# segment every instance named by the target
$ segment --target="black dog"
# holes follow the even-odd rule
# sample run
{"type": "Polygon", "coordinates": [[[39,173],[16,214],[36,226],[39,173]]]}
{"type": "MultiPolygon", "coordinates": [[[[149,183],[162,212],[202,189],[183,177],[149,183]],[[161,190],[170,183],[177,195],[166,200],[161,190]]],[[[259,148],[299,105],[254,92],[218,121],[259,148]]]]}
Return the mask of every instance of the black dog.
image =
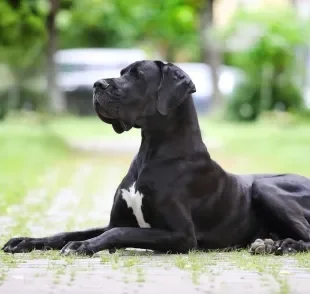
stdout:
{"type": "Polygon", "coordinates": [[[310,247],[310,179],[301,176],[289,174],[273,175],[234,175],[223,170],[217,163],[212,160],[202,139],[197,117],[191,94],[195,91],[195,86],[187,74],[171,63],[165,64],[159,61],[138,61],[121,70],[121,77],[97,81],[94,85],[93,101],[96,112],[100,119],[111,125],[118,134],[133,128],[141,128],[142,140],[139,151],[116,192],[108,226],[101,228],[75,232],[67,232],[44,238],[13,238],[4,245],[3,250],[10,253],[27,252],[36,249],[60,249],[63,254],[75,253],[91,255],[105,249],[112,250],[129,247],[149,249],[162,252],[185,253],[193,249],[203,250],[233,248],[245,248],[258,238],[252,245],[251,252],[258,253],[278,253],[307,251],[310,247]],[[272,233],[277,242],[269,240],[272,233]]]}

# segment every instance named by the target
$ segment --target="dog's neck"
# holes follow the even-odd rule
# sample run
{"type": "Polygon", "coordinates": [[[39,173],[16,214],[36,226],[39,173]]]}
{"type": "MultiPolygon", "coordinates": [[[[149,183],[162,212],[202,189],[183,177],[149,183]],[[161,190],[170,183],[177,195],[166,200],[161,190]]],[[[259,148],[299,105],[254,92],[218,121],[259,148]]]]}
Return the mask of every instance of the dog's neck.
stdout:
{"type": "Polygon", "coordinates": [[[191,95],[172,113],[153,120],[148,119],[141,132],[142,137],[141,144],[137,158],[137,163],[140,167],[148,161],[159,160],[171,160],[192,161],[199,160],[202,165],[208,179],[213,182],[215,188],[216,186],[215,182],[219,181],[218,185],[223,185],[223,178],[228,183],[233,180],[219,164],[212,160],[206,146],[203,142],[199,125],[197,113],[191,95]]]}
{"type": "Polygon", "coordinates": [[[162,154],[174,154],[178,156],[188,155],[189,150],[194,153],[197,152],[203,152],[209,155],[205,145],[202,140],[197,114],[191,94],[183,103],[170,113],[167,115],[159,118],[160,114],[156,117],[149,118],[141,130],[142,141],[141,143],[140,152],[148,153],[150,157],[159,156],[162,154]],[[175,150],[177,152],[167,152],[175,150]]]}

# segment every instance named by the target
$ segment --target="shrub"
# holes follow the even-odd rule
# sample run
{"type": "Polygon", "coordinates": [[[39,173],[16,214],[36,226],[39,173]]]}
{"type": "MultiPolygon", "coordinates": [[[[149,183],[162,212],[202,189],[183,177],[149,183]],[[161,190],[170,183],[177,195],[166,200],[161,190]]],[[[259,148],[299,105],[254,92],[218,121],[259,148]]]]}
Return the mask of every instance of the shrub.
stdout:
{"type": "Polygon", "coordinates": [[[304,103],[302,86],[303,76],[305,69],[303,64],[298,62],[297,58],[296,49],[301,49],[308,44],[310,29],[309,24],[299,18],[292,8],[274,7],[267,7],[254,10],[242,9],[238,10],[230,23],[221,33],[229,53],[225,55],[231,64],[240,68],[246,73],[247,78],[238,85],[229,100],[227,107],[229,117],[241,120],[256,120],[262,111],[267,110],[280,109],[284,111],[302,111],[304,103]],[[237,49],[229,51],[232,43],[239,46],[237,49]]]}
{"type": "Polygon", "coordinates": [[[304,108],[304,102],[299,88],[291,82],[283,84],[276,83],[272,85],[270,90],[269,95],[261,95],[261,88],[256,83],[252,83],[249,79],[239,83],[230,97],[227,106],[227,117],[236,120],[248,120],[246,121],[256,120],[263,111],[270,111],[275,110],[301,112],[304,108]]]}

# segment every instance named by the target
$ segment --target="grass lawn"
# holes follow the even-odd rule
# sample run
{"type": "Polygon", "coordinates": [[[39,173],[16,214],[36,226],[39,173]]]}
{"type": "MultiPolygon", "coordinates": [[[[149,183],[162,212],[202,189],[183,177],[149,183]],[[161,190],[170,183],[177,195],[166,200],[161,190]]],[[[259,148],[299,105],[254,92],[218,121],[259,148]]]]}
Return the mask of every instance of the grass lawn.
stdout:
{"type": "MultiPolygon", "coordinates": [[[[127,140],[140,140],[140,130],[134,129],[119,136],[114,132],[111,126],[103,123],[96,117],[78,119],[74,117],[59,118],[51,121],[45,126],[36,126],[35,121],[19,117],[13,117],[0,124],[0,152],[1,156],[0,179],[1,192],[4,196],[0,198],[0,212],[4,210],[8,204],[18,202],[26,193],[29,188],[34,186],[42,172],[60,160],[76,159],[78,155],[70,153],[65,144],[65,140],[113,140],[125,145],[127,140]]],[[[211,156],[221,164],[226,170],[239,173],[264,172],[290,172],[310,176],[310,122],[305,122],[285,125],[266,120],[253,124],[232,123],[201,117],[200,122],[204,140],[208,147],[208,142],[217,143],[216,148],[212,144],[210,150],[211,156]]],[[[128,163],[131,158],[124,160],[128,163]]]]}
{"type": "MultiPolygon", "coordinates": [[[[43,231],[36,232],[39,236],[60,227],[67,229],[85,228],[102,224],[101,220],[109,210],[114,191],[129,165],[131,158],[125,154],[112,157],[108,154],[79,154],[69,150],[64,142],[68,140],[115,140],[122,144],[126,144],[126,139],[139,140],[140,134],[138,129],[121,135],[115,134],[110,125],[103,124],[97,117],[80,119],[69,117],[52,120],[47,126],[37,126],[35,122],[19,118],[11,118],[0,124],[0,152],[1,156],[0,171],[0,216],[8,214],[16,220],[13,227],[0,233],[0,245],[12,235],[31,234],[31,225],[39,226],[43,231]],[[64,220],[57,216],[54,221],[40,216],[48,215],[55,205],[62,205],[60,211],[71,213],[64,220]],[[39,201],[28,200],[27,192],[43,185],[46,188],[39,201]],[[19,210],[8,213],[13,204],[19,205],[19,210]],[[54,176],[50,178],[42,177],[50,172],[54,172],[54,176]]],[[[241,124],[225,122],[207,118],[200,118],[203,136],[206,146],[210,141],[210,153],[226,170],[239,173],[262,172],[292,172],[310,176],[310,122],[294,124],[281,124],[265,120],[254,124],[241,124]]],[[[194,285],[203,273],[210,272],[210,267],[225,260],[239,269],[271,274],[279,283],[283,293],[288,293],[286,279],[278,275],[283,265],[280,257],[252,257],[245,251],[225,253],[221,257],[216,253],[208,254],[194,253],[187,256],[173,256],[166,259],[171,266],[190,271],[194,285]]],[[[7,268],[16,266],[26,260],[39,258],[60,259],[58,253],[52,252],[44,253],[35,252],[22,256],[0,255],[0,280],[7,275],[7,268]],[[6,265],[1,271],[1,263],[6,265]]],[[[116,268],[133,267],[144,262],[139,256],[120,259],[120,255],[111,256],[101,255],[101,263],[107,263],[116,268]]],[[[297,265],[310,270],[309,253],[296,256],[297,265]]],[[[60,272],[59,268],[54,269],[60,272]]]]}
{"type": "Polygon", "coordinates": [[[37,185],[43,172],[50,168],[60,160],[64,160],[69,155],[69,151],[63,140],[45,129],[46,128],[35,127],[31,125],[9,124],[0,124],[0,188],[0,214],[6,210],[10,205],[21,202],[27,191],[37,185]]]}
{"type": "Polygon", "coordinates": [[[212,157],[222,164],[225,168],[233,172],[241,173],[278,172],[298,173],[303,175],[310,176],[310,159],[309,155],[310,149],[310,122],[306,122],[294,125],[282,125],[271,123],[264,121],[253,124],[241,124],[203,120],[201,124],[206,144],[208,145],[208,138],[214,138],[222,142],[222,147],[217,149],[211,150],[212,157]]]}
{"type": "MultiPolygon", "coordinates": [[[[254,172],[292,172],[299,173],[310,176],[310,121],[287,124],[280,122],[269,120],[263,120],[259,122],[250,124],[225,122],[218,120],[201,117],[200,123],[204,140],[208,147],[208,142],[217,142],[220,144],[219,148],[214,148],[210,149],[212,157],[221,163],[223,167],[231,171],[243,173],[254,172]]],[[[129,132],[119,135],[115,134],[111,126],[103,123],[97,117],[77,119],[73,118],[66,118],[53,121],[49,126],[53,131],[64,138],[77,140],[86,138],[90,140],[114,140],[122,144],[126,144],[126,140],[135,139],[140,139],[140,131],[134,128],[129,132]]]]}
{"type": "MultiPolygon", "coordinates": [[[[60,161],[77,160],[80,156],[69,151],[64,141],[73,140],[113,140],[125,145],[127,140],[140,140],[140,130],[134,129],[119,136],[114,132],[111,126],[103,123],[96,117],[84,118],[66,117],[53,120],[44,126],[39,126],[33,121],[20,116],[11,118],[0,124],[0,152],[1,156],[0,175],[0,183],[2,196],[0,200],[0,212],[4,210],[9,204],[18,202],[26,193],[29,188],[34,187],[43,171],[53,166],[60,161]]],[[[225,122],[219,120],[201,117],[200,123],[204,140],[208,147],[208,142],[217,143],[216,148],[212,143],[210,150],[211,156],[216,160],[227,170],[238,173],[267,172],[290,172],[310,176],[310,122],[304,122],[296,124],[281,124],[266,120],[253,124],[248,124],[225,122]]],[[[106,156],[104,160],[107,166],[113,165],[106,156]]],[[[128,157],[125,161],[126,165],[132,159],[128,157]]],[[[92,154],[92,156],[101,156],[92,154]]]]}

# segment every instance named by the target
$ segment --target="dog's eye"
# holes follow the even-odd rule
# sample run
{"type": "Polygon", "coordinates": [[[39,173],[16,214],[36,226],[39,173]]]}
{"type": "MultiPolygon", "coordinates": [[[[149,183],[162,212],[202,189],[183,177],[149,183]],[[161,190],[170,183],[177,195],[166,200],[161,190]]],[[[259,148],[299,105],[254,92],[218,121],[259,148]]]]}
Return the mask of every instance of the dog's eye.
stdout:
{"type": "Polygon", "coordinates": [[[136,77],[138,77],[140,73],[138,69],[136,68],[132,68],[130,71],[130,73],[136,77]]]}

